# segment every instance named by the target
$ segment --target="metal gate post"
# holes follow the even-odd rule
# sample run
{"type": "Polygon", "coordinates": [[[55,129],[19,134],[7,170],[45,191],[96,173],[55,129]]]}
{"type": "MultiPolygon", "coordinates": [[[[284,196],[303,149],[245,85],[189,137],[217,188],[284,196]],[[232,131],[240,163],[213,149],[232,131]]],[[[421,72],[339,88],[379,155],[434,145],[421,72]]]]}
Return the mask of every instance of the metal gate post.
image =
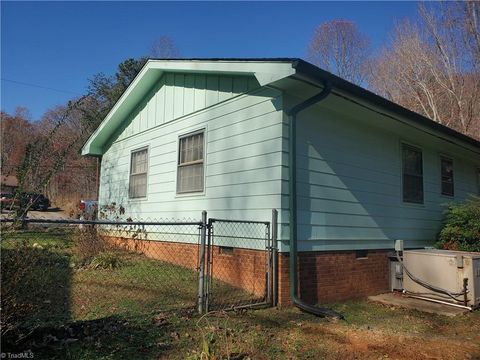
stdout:
{"type": "Polygon", "coordinates": [[[272,218],[271,227],[272,225],[271,234],[271,247],[272,265],[270,270],[272,274],[272,298],[271,305],[276,307],[277,303],[278,290],[277,275],[277,250],[278,252],[277,243],[278,219],[278,212],[276,209],[272,209],[272,218]]]}
{"type": "Polygon", "coordinates": [[[207,262],[207,268],[206,273],[207,273],[204,298],[205,298],[205,309],[204,307],[205,312],[209,312],[209,305],[211,293],[211,284],[213,276],[213,250],[212,252],[213,241],[212,236],[214,219],[208,219],[207,234],[206,254],[207,262]]]}
{"type": "Polygon", "coordinates": [[[202,223],[200,239],[199,262],[199,272],[198,295],[198,310],[199,314],[203,314],[205,310],[205,252],[206,246],[207,224],[207,212],[202,210],[202,223]]]}
{"type": "Polygon", "coordinates": [[[270,223],[268,223],[264,226],[266,226],[266,247],[267,255],[266,284],[266,299],[267,303],[271,305],[272,303],[272,279],[273,281],[272,274],[272,247],[270,223]]]}

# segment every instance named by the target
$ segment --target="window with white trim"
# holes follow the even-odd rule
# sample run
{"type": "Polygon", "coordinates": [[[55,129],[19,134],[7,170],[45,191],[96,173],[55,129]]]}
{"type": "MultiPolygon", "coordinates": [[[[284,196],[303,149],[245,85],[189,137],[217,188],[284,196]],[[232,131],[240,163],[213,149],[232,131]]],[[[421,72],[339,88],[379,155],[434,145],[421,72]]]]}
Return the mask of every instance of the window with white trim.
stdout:
{"type": "Polygon", "coordinates": [[[423,166],[422,153],[421,149],[406,144],[402,144],[402,167],[403,183],[403,201],[406,202],[423,204],[424,200],[423,181],[423,166]]]}
{"type": "Polygon", "coordinates": [[[178,166],[177,175],[177,193],[183,193],[202,192],[204,189],[204,131],[196,132],[196,133],[180,137],[179,142],[178,166]]]}
{"type": "Polygon", "coordinates": [[[454,178],[453,161],[450,159],[441,156],[441,191],[442,195],[450,196],[454,196],[454,178]]]}
{"type": "Polygon", "coordinates": [[[131,152],[130,178],[129,181],[129,198],[143,198],[147,196],[147,182],[148,160],[148,148],[145,148],[137,150],[131,152]]]}

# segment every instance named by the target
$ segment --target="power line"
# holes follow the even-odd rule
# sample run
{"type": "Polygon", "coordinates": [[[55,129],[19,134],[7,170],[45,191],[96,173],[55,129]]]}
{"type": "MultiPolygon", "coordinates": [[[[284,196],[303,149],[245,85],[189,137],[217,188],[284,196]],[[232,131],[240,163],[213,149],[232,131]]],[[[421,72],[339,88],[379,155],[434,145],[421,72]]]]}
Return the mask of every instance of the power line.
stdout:
{"type": "MultiPolygon", "coordinates": [[[[65,165],[61,167],[66,168],[94,168],[96,167],[95,163],[94,165],[71,165],[65,164],[65,165]]],[[[4,167],[7,168],[9,167],[14,168],[20,166],[18,165],[3,164],[4,167]]],[[[36,165],[37,168],[51,168],[51,166],[47,165],[36,165]]]]}
{"type": "Polygon", "coordinates": [[[39,88],[64,93],[73,94],[78,96],[79,94],[71,91],[58,89],[44,86],[36,84],[29,83],[25,82],[3,78],[0,79],[2,81],[9,82],[21,85],[39,88]]]}

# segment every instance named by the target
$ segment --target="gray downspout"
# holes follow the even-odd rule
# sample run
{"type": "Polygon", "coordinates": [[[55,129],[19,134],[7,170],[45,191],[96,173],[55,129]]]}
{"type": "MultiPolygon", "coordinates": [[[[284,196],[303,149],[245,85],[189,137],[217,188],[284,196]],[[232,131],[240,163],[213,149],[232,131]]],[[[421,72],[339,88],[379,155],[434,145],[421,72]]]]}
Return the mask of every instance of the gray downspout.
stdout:
{"type": "Polygon", "coordinates": [[[298,284],[297,233],[297,202],[296,179],[296,118],[298,113],[326,98],[331,93],[331,85],[328,81],[323,81],[324,86],[322,91],[316,95],[295,106],[286,113],[290,117],[289,136],[289,169],[290,177],[289,186],[290,194],[289,198],[290,216],[290,241],[289,239],[290,253],[289,271],[290,277],[290,295],[293,302],[300,309],[318,316],[333,317],[331,318],[343,319],[343,316],[339,313],[329,309],[307,304],[298,297],[298,284]]]}

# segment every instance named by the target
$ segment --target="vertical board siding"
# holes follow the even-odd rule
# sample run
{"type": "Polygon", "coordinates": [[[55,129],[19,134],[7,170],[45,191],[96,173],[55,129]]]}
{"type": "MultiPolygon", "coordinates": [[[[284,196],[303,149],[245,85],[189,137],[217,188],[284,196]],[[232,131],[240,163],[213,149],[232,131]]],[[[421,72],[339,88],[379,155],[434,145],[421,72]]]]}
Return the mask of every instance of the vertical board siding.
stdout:
{"type": "MultiPolygon", "coordinates": [[[[249,79],[237,77],[167,74],[162,83],[140,111],[148,110],[151,102],[155,102],[156,126],[148,131],[138,131],[126,138],[123,133],[110,147],[103,156],[101,170],[100,206],[114,202],[126,208],[125,217],[158,219],[171,218],[190,218],[199,220],[202,210],[207,209],[212,217],[240,219],[270,220],[272,208],[280,208],[283,155],[282,151],[283,133],[281,102],[281,95],[278,91],[265,88],[234,97],[240,89],[249,89],[249,79]],[[179,136],[205,128],[205,192],[196,194],[176,195],[176,184],[179,136]],[[149,149],[149,161],[147,198],[140,200],[128,199],[128,187],[130,151],[147,145],[149,149]],[[170,122],[159,109],[163,103],[170,103],[168,113],[184,116],[170,122]],[[198,104],[206,105],[215,105],[188,115],[183,113],[196,109],[198,104]]],[[[143,116],[140,120],[144,125],[143,116]]]]}
{"type": "MultiPolygon", "coordinates": [[[[306,111],[298,118],[297,143],[297,174],[299,250],[339,250],[393,248],[395,238],[406,240],[407,246],[418,247],[432,245],[441,227],[445,206],[452,201],[460,201],[477,192],[475,170],[480,162],[480,157],[459,147],[404,125],[397,126],[398,130],[387,127],[391,120],[367,111],[354,112],[350,109],[337,105],[317,106],[306,111]],[[424,204],[410,204],[402,201],[401,141],[420,146],[423,154],[424,188],[424,204]],[[441,196],[440,156],[445,151],[454,161],[455,197],[441,196]],[[373,116],[378,116],[382,126],[375,126],[373,116]]],[[[288,249],[289,228],[288,195],[282,202],[280,233],[284,250],[288,249]]],[[[284,178],[284,192],[288,192],[288,173],[284,178]]]]}
{"type": "Polygon", "coordinates": [[[149,103],[153,103],[155,108],[155,116],[153,122],[154,126],[158,126],[164,123],[165,113],[165,107],[164,103],[165,95],[165,88],[164,84],[165,80],[165,77],[162,77],[156,87],[154,87],[154,96],[149,101],[149,103]]]}
{"type": "Polygon", "coordinates": [[[194,98],[194,107],[195,111],[198,110],[202,109],[206,107],[206,75],[197,74],[195,77],[194,81],[195,85],[194,98]]]}
{"type": "MultiPolygon", "coordinates": [[[[163,105],[165,108],[165,114],[164,123],[174,118],[174,109],[175,101],[174,97],[175,93],[174,78],[175,75],[172,73],[168,73],[164,75],[165,77],[165,98],[160,100],[161,103],[163,99],[163,105]]],[[[134,118],[133,122],[136,120],[134,118]]]]}
{"type": "Polygon", "coordinates": [[[194,112],[227,100],[238,95],[255,89],[259,86],[255,78],[240,76],[213,75],[173,73],[166,73],[158,82],[142,102],[126,121],[126,129],[120,134],[119,139],[125,138],[194,112]]]}
{"type": "Polygon", "coordinates": [[[173,100],[174,112],[173,118],[178,118],[184,115],[184,94],[185,78],[184,74],[174,74],[174,82],[173,86],[174,92],[173,100]]]}
{"type": "Polygon", "coordinates": [[[184,89],[184,95],[183,110],[184,114],[188,114],[194,112],[195,110],[194,102],[195,98],[195,76],[192,74],[186,74],[185,76],[184,89]]]}

